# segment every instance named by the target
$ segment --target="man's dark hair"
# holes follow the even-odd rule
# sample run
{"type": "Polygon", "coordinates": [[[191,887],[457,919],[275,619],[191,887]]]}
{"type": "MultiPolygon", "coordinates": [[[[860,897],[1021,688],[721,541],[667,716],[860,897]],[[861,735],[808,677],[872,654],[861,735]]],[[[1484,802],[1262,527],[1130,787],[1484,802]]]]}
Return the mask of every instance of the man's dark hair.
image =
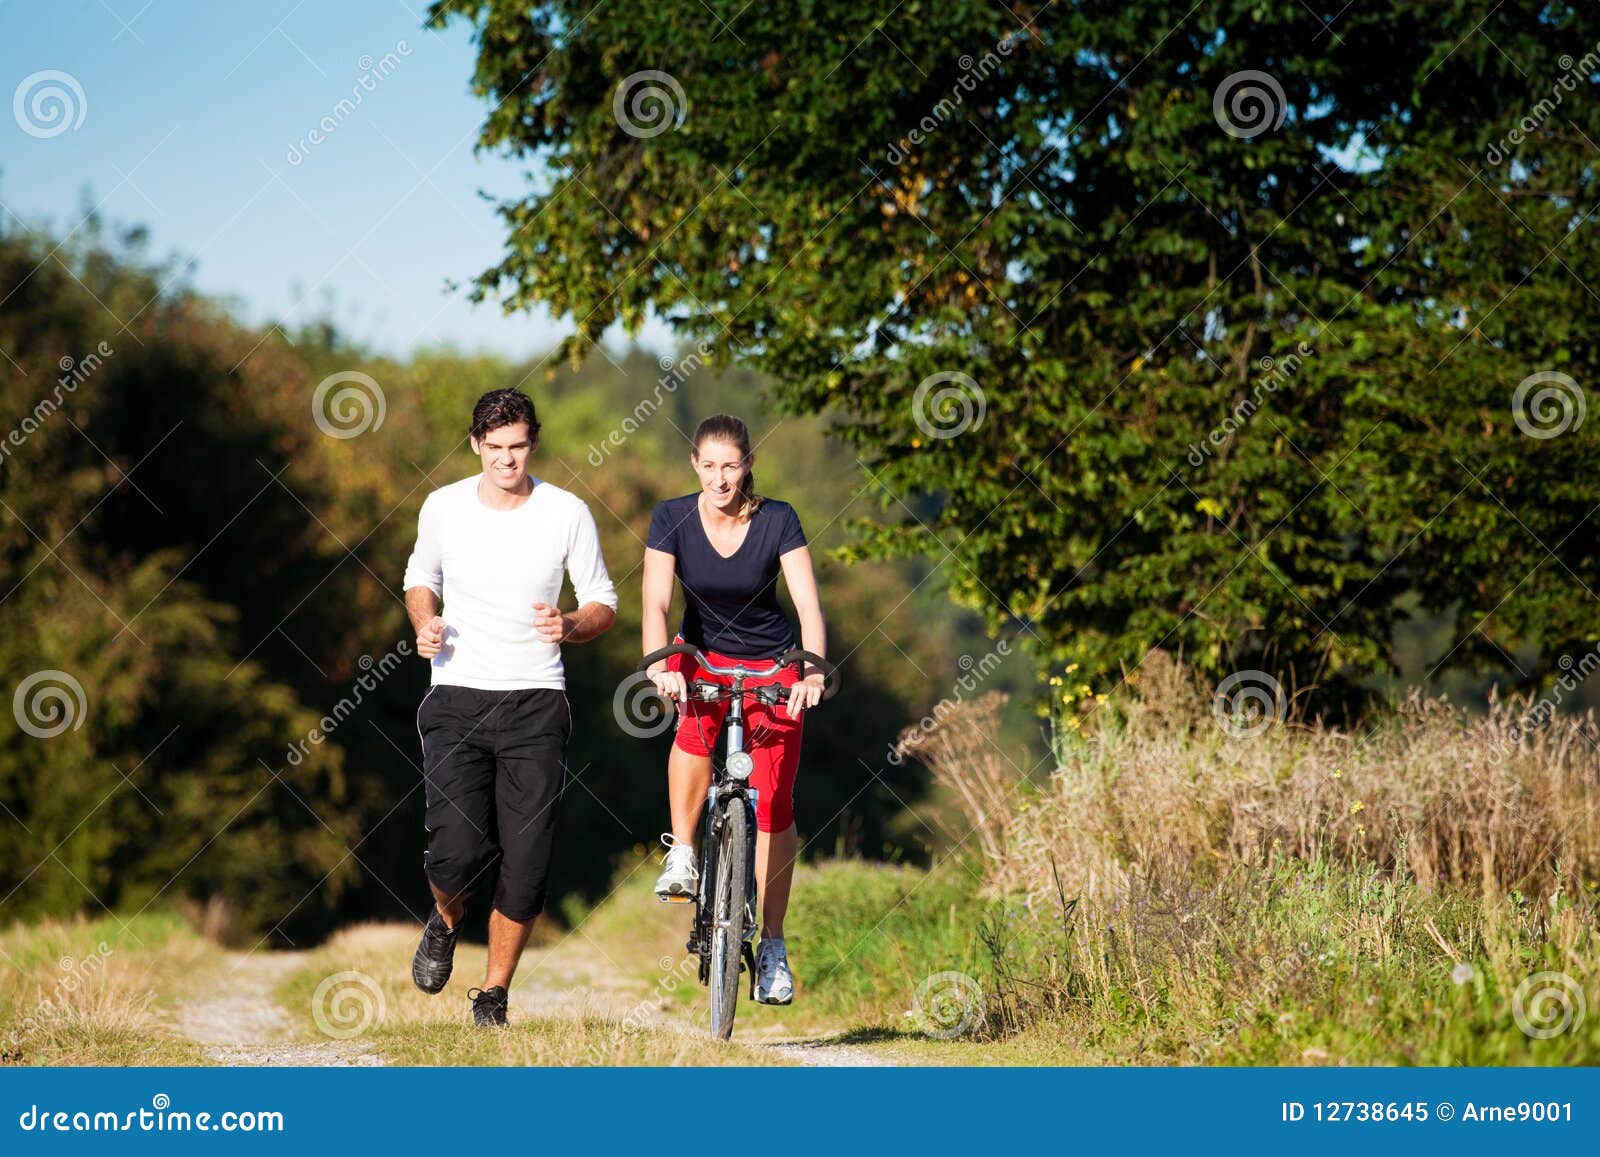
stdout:
{"type": "Polygon", "coordinates": [[[521,422],[527,423],[531,443],[537,441],[540,427],[533,402],[523,393],[515,389],[506,388],[489,391],[481,396],[474,406],[470,431],[472,437],[480,440],[491,430],[521,422]]]}

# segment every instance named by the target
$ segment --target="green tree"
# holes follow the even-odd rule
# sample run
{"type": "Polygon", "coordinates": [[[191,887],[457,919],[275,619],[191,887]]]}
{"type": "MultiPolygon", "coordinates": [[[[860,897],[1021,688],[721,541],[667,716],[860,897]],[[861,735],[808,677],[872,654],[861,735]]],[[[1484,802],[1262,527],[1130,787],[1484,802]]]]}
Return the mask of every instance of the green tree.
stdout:
{"type": "Polygon", "coordinates": [[[548,172],[527,196],[502,204],[508,249],[476,286],[514,310],[542,303],[578,324],[569,352],[580,357],[613,320],[636,328],[652,307],[688,336],[768,374],[786,407],[829,415],[896,499],[930,498],[925,517],[861,529],[855,553],[948,556],[953,594],[1035,645],[1039,660],[1112,673],[1157,645],[1180,650],[1211,673],[1265,665],[1333,692],[1389,668],[1392,633],[1409,606],[1448,621],[1451,664],[1505,667],[1512,644],[1539,643],[1546,667],[1561,651],[1596,639],[1591,593],[1600,586],[1585,466],[1596,450],[1595,425],[1573,421],[1600,357],[1581,329],[1600,284],[1595,233],[1600,10],[1544,0],[1404,0],[1322,16],[1299,0],[1059,0],[1054,5],[904,2],[891,11],[845,2],[744,6],[734,0],[669,0],[589,15],[586,4],[437,0],[431,21],[468,20],[478,37],[475,89],[491,102],[480,144],[540,159],[548,172]]]}
{"type": "MultiPolygon", "coordinates": [[[[250,943],[271,929],[293,939],[322,923],[356,881],[357,865],[344,852],[357,838],[362,791],[348,777],[341,747],[314,745],[297,765],[284,761],[287,743],[306,736],[322,716],[237,643],[241,612],[199,535],[236,523],[246,504],[213,511],[210,501],[255,481],[229,452],[254,451],[282,469],[280,436],[264,416],[273,382],[243,364],[246,336],[188,293],[163,294],[164,275],[103,241],[96,222],[70,243],[0,232],[0,344],[11,363],[0,377],[0,413],[7,415],[0,478],[0,651],[7,676],[0,727],[0,908],[8,918],[86,910],[137,911],[150,904],[209,906],[228,915],[215,928],[250,943]]],[[[265,572],[256,589],[298,551],[274,533],[283,507],[273,500],[224,550],[236,574],[265,572]]]]}

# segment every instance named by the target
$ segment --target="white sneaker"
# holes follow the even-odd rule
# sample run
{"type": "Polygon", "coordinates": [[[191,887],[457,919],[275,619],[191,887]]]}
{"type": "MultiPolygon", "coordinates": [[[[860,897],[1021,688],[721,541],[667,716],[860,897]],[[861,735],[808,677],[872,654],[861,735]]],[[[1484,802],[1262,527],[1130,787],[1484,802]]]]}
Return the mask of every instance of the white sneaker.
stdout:
{"type": "Polygon", "coordinates": [[[785,941],[781,939],[762,939],[757,950],[755,999],[759,1003],[779,1005],[787,1005],[792,1002],[794,993],[793,978],[787,961],[785,941]]]}
{"type": "Polygon", "coordinates": [[[655,885],[656,894],[663,901],[688,901],[695,895],[698,878],[697,864],[692,845],[679,841],[670,833],[663,833],[660,841],[668,848],[664,860],[665,866],[655,885]]]}

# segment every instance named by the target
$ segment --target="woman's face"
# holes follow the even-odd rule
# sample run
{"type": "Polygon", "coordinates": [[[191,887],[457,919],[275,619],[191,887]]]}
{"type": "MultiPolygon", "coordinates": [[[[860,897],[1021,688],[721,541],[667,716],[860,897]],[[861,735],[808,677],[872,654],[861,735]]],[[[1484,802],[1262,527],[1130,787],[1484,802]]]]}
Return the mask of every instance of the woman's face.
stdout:
{"type": "Polygon", "coordinates": [[[691,461],[699,477],[702,488],[717,505],[727,505],[734,499],[753,462],[753,455],[747,461],[737,445],[707,438],[691,456],[691,461]]]}

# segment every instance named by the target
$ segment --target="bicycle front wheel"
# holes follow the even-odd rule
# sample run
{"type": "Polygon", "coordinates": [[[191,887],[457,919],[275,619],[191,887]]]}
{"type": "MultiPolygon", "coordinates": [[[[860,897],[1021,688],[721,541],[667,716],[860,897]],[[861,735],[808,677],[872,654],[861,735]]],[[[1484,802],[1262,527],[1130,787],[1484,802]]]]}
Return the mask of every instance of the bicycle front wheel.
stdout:
{"type": "Polygon", "coordinates": [[[723,1040],[731,1037],[738,994],[746,901],[745,891],[748,872],[748,815],[744,801],[734,795],[725,802],[717,839],[711,948],[711,1004],[710,1025],[713,1036],[723,1040]]]}

